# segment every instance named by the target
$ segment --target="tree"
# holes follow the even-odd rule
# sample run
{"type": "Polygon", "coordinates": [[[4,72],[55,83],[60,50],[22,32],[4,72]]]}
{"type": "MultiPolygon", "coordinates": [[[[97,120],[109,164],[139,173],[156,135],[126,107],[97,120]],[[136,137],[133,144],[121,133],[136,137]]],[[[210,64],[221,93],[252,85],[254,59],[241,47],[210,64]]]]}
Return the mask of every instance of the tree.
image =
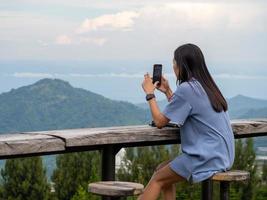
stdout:
{"type": "Polygon", "coordinates": [[[262,175],[261,180],[262,178],[262,184],[267,184],[267,161],[265,160],[263,164],[262,171],[262,175]]]}
{"type": "MultiPolygon", "coordinates": [[[[55,185],[55,194],[59,200],[69,200],[72,198],[78,198],[77,196],[83,195],[84,190],[87,194],[88,182],[100,181],[100,156],[99,152],[95,151],[90,151],[92,152],[72,153],[65,154],[57,156],[57,168],[54,172],[52,176],[52,180],[55,185]]],[[[88,194],[92,200],[97,198],[94,195],[88,194]]]]}
{"type": "Polygon", "coordinates": [[[71,200],[86,200],[90,199],[88,192],[81,186],[79,186],[77,191],[73,197],[72,196],[71,200]]]}
{"type": "Polygon", "coordinates": [[[39,199],[46,200],[50,199],[50,187],[47,181],[45,170],[43,166],[41,157],[32,157],[30,158],[11,159],[6,161],[4,169],[1,170],[2,180],[3,178],[2,195],[3,199],[8,200],[34,200],[39,199]]]}
{"type": "Polygon", "coordinates": [[[234,164],[232,168],[235,169],[248,171],[250,174],[250,179],[245,183],[233,183],[231,187],[231,197],[232,199],[243,200],[250,200],[254,199],[256,192],[256,187],[259,183],[259,178],[258,178],[256,173],[257,167],[255,163],[255,156],[256,158],[255,152],[253,146],[253,139],[251,138],[246,138],[245,140],[239,139],[236,141],[235,146],[235,159],[234,164]]]}
{"type": "Polygon", "coordinates": [[[257,192],[255,193],[257,193],[256,197],[258,197],[255,199],[260,200],[266,200],[267,198],[267,163],[265,160],[262,167],[262,172],[260,185],[257,188],[257,192]]]}

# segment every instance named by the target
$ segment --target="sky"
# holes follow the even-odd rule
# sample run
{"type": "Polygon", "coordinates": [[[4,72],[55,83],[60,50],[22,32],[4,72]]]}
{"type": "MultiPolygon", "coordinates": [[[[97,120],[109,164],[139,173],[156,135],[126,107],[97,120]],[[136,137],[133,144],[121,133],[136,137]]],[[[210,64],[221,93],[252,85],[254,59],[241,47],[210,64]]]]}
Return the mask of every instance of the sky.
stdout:
{"type": "MultiPolygon", "coordinates": [[[[90,90],[115,100],[124,100],[135,103],[144,101],[144,94],[141,87],[144,72],[152,73],[152,67],[154,63],[163,63],[163,72],[169,80],[171,85],[175,90],[175,77],[172,68],[173,51],[179,46],[186,43],[194,43],[202,49],[208,68],[222,92],[227,98],[240,94],[258,98],[267,99],[267,58],[266,54],[267,34],[267,2],[262,0],[248,1],[185,1],[151,0],[135,1],[111,0],[107,1],[63,0],[1,0],[0,7],[0,93],[25,85],[32,84],[42,78],[59,78],[70,82],[73,86],[90,90]]],[[[160,99],[165,98],[159,91],[156,95],[160,99]]]]}

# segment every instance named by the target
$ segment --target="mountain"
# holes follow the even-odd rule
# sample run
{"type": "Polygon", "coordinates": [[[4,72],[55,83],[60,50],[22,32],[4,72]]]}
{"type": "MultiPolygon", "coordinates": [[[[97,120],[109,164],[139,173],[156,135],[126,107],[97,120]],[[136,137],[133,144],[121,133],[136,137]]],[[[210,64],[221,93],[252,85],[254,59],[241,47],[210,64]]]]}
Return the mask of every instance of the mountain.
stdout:
{"type": "MultiPolygon", "coordinates": [[[[164,109],[165,105],[167,105],[168,101],[167,103],[167,100],[161,100],[157,101],[157,103],[161,111],[164,109]]],[[[145,110],[149,109],[149,106],[147,102],[141,102],[143,103],[138,103],[135,105],[143,109],[147,109],[145,110]]]]}
{"type": "Polygon", "coordinates": [[[88,127],[99,127],[123,125],[129,125],[144,124],[150,122],[150,116],[148,112],[128,102],[111,100],[101,95],[82,89],[72,87],[68,82],[58,79],[42,79],[33,84],[9,91],[0,95],[0,133],[27,131],[34,131],[88,127]]]}
{"type": "MultiPolygon", "coordinates": [[[[106,98],[104,96],[82,89],[72,87],[68,82],[58,79],[42,79],[34,84],[14,89],[5,93],[0,94],[0,133],[27,131],[36,131],[62,129],[90,127],[98,127],[126,125],[147,124],[151,118],[149,113],[133,104],[122,101],[117,101],[106,98]]],[[[47,170],[47,176],[49,179],[56,165],[55,155],[43,156],[45,165],[47,170]]],[[[0,163],[0,168],[4,167],[4,162],[3,159],[0,163]]]]}
{"type": "Polygon", "coordinates": [[[229,109],[229,113],[231,117],[231,118],[235,119],[240,118],[254,118],[267,117],[267,100],[260,99],[248,97],[243,95],[238,95],[234,97],[229,99],[228,101],[229,109]]]}

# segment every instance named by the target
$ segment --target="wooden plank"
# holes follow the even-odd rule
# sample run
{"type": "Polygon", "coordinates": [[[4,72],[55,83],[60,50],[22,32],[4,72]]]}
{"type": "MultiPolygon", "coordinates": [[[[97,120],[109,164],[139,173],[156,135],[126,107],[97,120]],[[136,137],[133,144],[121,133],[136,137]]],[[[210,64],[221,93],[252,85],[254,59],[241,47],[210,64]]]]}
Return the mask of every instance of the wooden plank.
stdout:
{"type": "Polygon", "coordinates": [[[143,191],[144,187],[142,184],[133,182],[112,181],[111,181],[102,181],[98,182],[90,183],[88,187],[88,191],[95,194],[99,195],[112,196],[118,196],[122,197],[133,196],[141,194],[143,191]]]}
{"type": "Polygon", "coordinates": [[[8,156],[15,155],[34,154],[50,152],[59,151],[64,151],[65,149],[65,143],[63,140],[53,136],[44,135],[36,134],[22,134],[18,133],[20,134],[14,134],[0,135],[0,157],[8,155],[10,155],[8,156]]]}
{"type": "MultiPolygon", "coordinates": [[[[161,141],[161,142],[173,140],[173,141],[177,141],[180,139],[179,128],[175,128],[167,127],[160,129],[146,125],[141,125],[137,126],[125,126],[102,128],[95,128],[73,129],[57,131],[41,132],[36,133],[43,134],[47,134],[62,138],[66,141],[66,147],[89,146],[97,145],[114,144],[119,144],[142,143],[161,141]]],[[[231,121],[232,128],[236,138],[243,137],[252,137],[260,135],[267,135],[267,119],[262,119],[258,120],[235,120],[231,121]]]]}
{"type": "MultiPolygon", "coordinates": [[[[99,128],[77,129],[69,130],[62,132],[55,131],[53,132],[49,131],[49,135],[50,135],[62,138],[66,141],[66,147],[89,146],[97,145],[114,144],[118,144],[137,143],[158,141],[171,140],[177,140],[179,137],[179,129],[167,128],[159,129],[155,127],[151,127],[147,125],[142,126],[124,126],[113,128],[99,128]]],[[[44,132],[37,132],[40,134],[48,134],[44,132]]]]}
{"type": "Polygon", "coordinates": [[[250,177],[250,173],[248,171],[236,170],[232,170],[224,172],[219,172],[213,175],[211,179],[215,181],[245,181],[249,179],[250,177]]]}
{"type": "MultiPolygon", "coordinates": [[[[180,139],[180,129],[178,128],[167,127],[160,129],[146,125],[139,125],[135,126],[124,126],[108,127],[94,128],[72,129],[62,130],[40,131],[22,133],[12,134],[0,135],[0,157],[16,155],[38,154],[53,154],[59,152],[64,152],[86,150],[93,147],[99,149],[105,145],[116,144],[123,146],[130,146],[160,144],[166,144],[177,143],[180,139]]],[[[267,135],[267,119],[254,119],[252,120],[232,120],[231,124],[236,138],[245,137],[253,137],[261,135],[267,135]]]]}
{"type": "Polygon", "coordinates": [[[253,119],[249,120],[247,119],[245,120],[231,120],[232,127],[236,138],[241,137],[252,137],[258,135],[267,135],[267,119],[253,119]]]}

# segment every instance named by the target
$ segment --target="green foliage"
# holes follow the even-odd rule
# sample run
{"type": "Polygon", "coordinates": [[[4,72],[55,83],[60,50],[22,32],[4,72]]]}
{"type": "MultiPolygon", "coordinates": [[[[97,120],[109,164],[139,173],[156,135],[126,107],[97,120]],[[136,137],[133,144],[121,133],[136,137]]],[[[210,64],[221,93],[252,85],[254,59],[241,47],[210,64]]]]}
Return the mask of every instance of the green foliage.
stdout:
{"type": "Polygon", "coordinates": [[[255,196],[255,200],[266,200],[267,198],[267,185],[266,184],[264,185],[260,185],[257,190],[257,192],[255,196]]]}
{"type": "MultiPolygon", "coordinates": [[[[87,190],[89,182],[100,181],[100,167],[101,165],[100,160],[100,156],[99,152],[95,151],[93,152],[71,153],[57,156],[57,169],[53,172],[52,180],[55,184],[55,194],[59,200],[68,200],[72,198],[77,198],[80,196],[87,196],[87,190]]],[[[90,200],[98,199],[96,197],[91,195],[90,200]]]]}
{"type": "Polygon", "coordinates": [[[264,161],[262,169],[262,179],[261,177],[262,184],[267,184],[267,161],[264,161]]]}
{"type": "Polygon", "coordinates": [[[46,200],[51,199],[50,192],[50,187],[48,183],[45,175],[45,171],[43,168],[42,161],[40,157],[34,157],[30,158],[14,159],[7,160],[5,164],[5,168],[1,170],[3,184],[2,187],[2,198],[6,200],[34,200],[39,199],[46,200]]]}
{"type": "Polygon", "coordinates": [[[259,200],[266,200],[267,198],[267,164],[266,160],[263,164],[262,169],[262,174],[261,176],[260,183],[257,188],[256,191],[256,198],[254,199],[259,200]]]}
{"type": "Polygon", "coordinates": [[[90,199],[88,192],[81,186],[79,186],[77,191],[73,197],[72,196],[71,200],[86,200],[90,199]]]}
{"type": "Polygon", "coordinates": [[[255,157],[256,157],[253,146],[253,139],[251,138],[246,138],[245,140],[239,139],[235,141],[235,147],[236,145],[235,152],[235,160],[234,164],[232,168],[235,169],[244,170],[249,172],[250,174],[250,180],[245,183],[232,183],[231,186],[232,187],[231,191],[231,195],[233,200],[237,199],[238,200],[250,200],[254,199],[256,193],[255,192],[256,187],[259,183],[259,178],[256,173],[257,167],[255,163],[255,157]]]}

